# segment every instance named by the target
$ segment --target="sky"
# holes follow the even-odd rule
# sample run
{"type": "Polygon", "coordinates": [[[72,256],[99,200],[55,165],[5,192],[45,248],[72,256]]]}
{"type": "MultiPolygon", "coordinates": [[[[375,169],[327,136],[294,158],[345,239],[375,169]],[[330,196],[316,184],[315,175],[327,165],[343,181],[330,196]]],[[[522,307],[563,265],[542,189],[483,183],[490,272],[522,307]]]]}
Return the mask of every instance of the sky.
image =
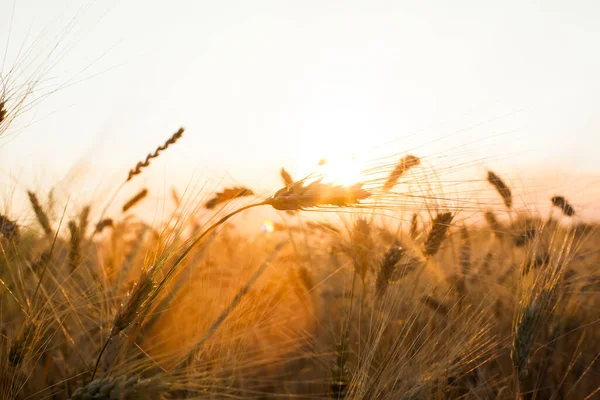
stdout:
{"type": "Polygon", "coordinates": [[[81,202],[106,195],[107,190],[126,177],[128,169],[182,126],[187,129],[182,140],[153,163],[130,190],[147,185],[166,196],[169,186],[205,186],[210,190],[237,183],[268,192],[278,185],[278,171],[283,165],[297,178],[313,171],[319,159],[342,159],[353,155],[365,160],[409,152],[441,165],[466,165],[474,175],[484,177],[486,168],[493,168],[511,182],[544,198],[548,193],[559,192],[593,213],[599,191],[600,105],[600,4],[596,1],[452,1],[301,1],[175,1],[127,0],[89,1],[3,0],[0,6],[0,49],[4,49],[2,76],[23,83],[35,77],[40,81],[30,99],[36,101],[0,139],[0,171],[4,197],[31,187],[45,191],[54,186],[81,202]]]}

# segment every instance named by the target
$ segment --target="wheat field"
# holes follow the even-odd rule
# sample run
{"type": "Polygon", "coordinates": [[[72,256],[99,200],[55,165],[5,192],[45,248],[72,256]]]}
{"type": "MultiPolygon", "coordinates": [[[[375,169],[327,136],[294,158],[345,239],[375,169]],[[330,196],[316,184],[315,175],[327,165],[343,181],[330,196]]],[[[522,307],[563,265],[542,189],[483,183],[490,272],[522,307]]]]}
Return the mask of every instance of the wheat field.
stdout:
{"type": "Polygon", "coordinates": [[[0,304],[1,308],[0,392],[2,398],[113,399],[173,398],[504,399],[594,398],[599,395],[600,366],[598,245],[600,238],[596,225],[578,221],[575,207],[559,194],[547,200],[554,210],[548,217],[513,209],[513,191],[500,175],[489,170],[479,183],[502,206],[490,209],[460,201],[449,207],[432,193],[404,190],[411,181],[422,185],[440,175],[425,168],[418,157],[407,153],[397,161],[371,168],[366,181],[349,186],[326,183],[316,175],[295,181],[285,169],[280,170],[282,188],[264,199],[245,187],[227,187],[200,200],[188,199],[172,189],[172,214],[162,226],[151,226],[136,215],[136,207],[149,195],[143,187],[113,215],[106,214],[110,203],[120,200],[119,191],[150,167],[153,159],[183,137],[183,127],[129,171],[110,199],[73,210],[40,193],[28,192],[33,223],[22,225],[10,215],[1,216],[0,304]],[[234,216],[260,208],[275,209],[281,222],[266,221],[259,235],[238,228],[234,216]]]}
{"type": "MultiPolygon", "coordinates": [[[[122,143],[110,144],[113,153],[143,155],[130,160],[131,168],[118,171],[119,181],[107,191],[80,193],[74,184],[65,196],[55,196],[53,181],[26,188],[16,177],[14,187],[3,188],[0,209],[0,399],[126,400],[131,399],[445,399],[600,400],[600,232],[598,223],[584,218],[586,205],[569,198],[558,184],[541,203],[523,201],[531,188],[506,171],[487,165],[488,156],[467,162],[472,148],[450,137],[448,148],[428,155],[425,147],[396,148],[394,153],[368,160],[349,180],[330,179],[329,160],[322,158],[309,175],[297,176],[292,166],[282,164],[269,173],[278,186],[272,191],[241,182],[212,185],[200,180],[185,187],[166,181],[162,193],[144,179],[161,161],[184,146],[188,135],[228,135],[174,127],[155,148],[128,148],[122,143]]],[[[13,67],[0,69],[0,144],[10,151],[11,139],[45,123],[43,118],[20,124],[44,99],[75,82],[50,85],[51,55],[37,66],[34,51],[23,45],[13,67]],[[33,76],[21,73],[33,64],[33,76]]],[[[320,132],[307,136],[305,149],[324,145],[326,135],[320,132]]],[[[52,49],[61,58],[69,52],[58,46],[74,25],[68,25],[52,49]]],[[[251,150],[223,148],[223,155],[252,154],[251,150]]],[[[38,160],[25,158],[13,168],[32,168],[38,160]]],[[[513,127],[502,126],[489,135],[501,135],[513,127]]],[[[240,136],[222,142],[234,147],[240,136]]],[[[336,143],[345,141],[346,132],[341,130],[336,143]]]]}

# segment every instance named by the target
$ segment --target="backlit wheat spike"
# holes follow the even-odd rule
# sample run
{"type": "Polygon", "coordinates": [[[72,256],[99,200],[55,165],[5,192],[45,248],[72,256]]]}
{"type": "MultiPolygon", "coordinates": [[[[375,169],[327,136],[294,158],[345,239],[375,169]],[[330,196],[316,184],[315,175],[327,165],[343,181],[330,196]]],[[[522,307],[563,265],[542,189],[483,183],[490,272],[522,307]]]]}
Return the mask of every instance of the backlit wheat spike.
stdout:
{"type": "Polygon", "coordinates": [[[488,224],[494,235],[500,239],[502,238],[503,234],[503,229],[502,225],[497,219],[494,213],[490,210],[488,210],[485,214],[485,218],[488,224]]]}
{"type": "Polygon", "coordinates": [[[255,194],[251,189],[243,187],[235,187],[233,188],[227,188],[222,191],[215,194],[215,196],[205,203],[205,208],[210,209],[214,209],[218,205],[240,197],[251,196],[255,194]]]}
{"type": "Polygon", "coordinates": [[[395,243],[385,254],[380,266],[380,269],[376,279],[376,287],[375,294],[376,298],[382,298],[386,291],[390,281],[401,259],[406,252],[404,248],[397,243],[395,243]]]}
{"type": "Polygon", "coordinates": [[[135,206],[136,205],[147,196],[148,192],[148,189],[144,188],[127,201],[122,207],[122,212],[124,213],[135,206]]]}
{"type": "Polygon", "coordinates": [[[13,221],[12,221],[7,217],[3,215],[0,215],[0,232],[6,239],[11,240],[19,238],[19,228],[17,224],[13,221]]]}
{"type": "Polygon", "coordinates": [[[28,191],[29,199],[37,219],[39,223],[44,231],[46,235],[51,236],[53,232],[48,216],[40,204],[36,194],[32,191],[28,191]]]}
{"type": "Polygon", "coordinates": [[[371,193],[362,188],[362,182],[349,187],[339,185],[327,184],[316,181],[306,185],[305,182],[299,182],[289,187],[283,188],[278,191],[270,198],[263,203],[269,205],[278,210],[300,210],[310,208],[329,206],[348,207],[358,205],[360,201],[371,196],[371,193]]]}
{"type": "Polygon", "coordinates": [[[444,241],[447,231],[454,217],[450,211],[445,213],[439,214],[434,218],[431,229],[426,239],[423,250],[423,254],[430,257],[434,256],[439,250],[443,241],[444,241]]]}
{"type": "Polygon", "coordinates": [[[509,209],[512,207],[512,194],[510,189],[501,178],[492,171],[488,171],[488,182],[495,188],[502,198],[506,207],[509,209]]]}
{"type": "Polygon", "coordinates": [[[165,150],[171,145],[178,141],[182,136],[184,132],[184,128],[182,126],[178,131],[173,134],[163,145],[158,147],[154,152],[147,155],[144,161],[138,162],[134,169],[130,170],[127,177],[126,182],[131,180],[134,176],[139,175],[142,171],[142,169],[149,166],[151,159],[157,158],[160,154],[160,152],[165,150]]]}
{"type": "Polygon", "coordinates": [[[399,178],[403,175],[410,169],[420,164],[420,160],[418,157],[411,155],[407,155],[401,159],[392,171],[388,177],[382,188],[382,190],[386,192],[392,189],[397,183],[399,178]]]}
{"type": "Polygon", "coordinates": [[[283,182],[286,187],[289,187],[293,185],[294,181],[290,174],[282,167],[280,171],[280,175],[283,182]]]}
{"type": "Polygon", "coordinates": [[[551,199],[552,205],[561,209],[564,215],[571,217],[575,214],[575,210],[574,209],[571,205],[566,199],[565,197],[561,196],[553,196],[551,199]]]}
{"type": "Polygon", "coordinates": [[[130,295],[126,304],[122,305],[119,311],[116,315],[112,325],[111,336],[114,336],[128,327],[142,310],[149,305],[149,301],[153,292],[157,286],[152,276],[152,271],[144,270],[141,274],[137,282],[130,295]]]}

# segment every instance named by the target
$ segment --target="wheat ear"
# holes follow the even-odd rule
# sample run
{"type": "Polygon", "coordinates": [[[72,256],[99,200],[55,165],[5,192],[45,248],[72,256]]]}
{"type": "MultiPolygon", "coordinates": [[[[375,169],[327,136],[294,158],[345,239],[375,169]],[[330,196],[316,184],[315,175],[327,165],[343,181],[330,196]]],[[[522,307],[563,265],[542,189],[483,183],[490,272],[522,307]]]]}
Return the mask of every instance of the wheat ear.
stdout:
{"type": "Polygon", "coordinates": [[[420,160],[418,157],[411,155],[407,155],[402,158],[391,172],[383,186],[382,189],[384,192],[388,192],[390,190],[396,185],[400,177],[406,173],[410,169],[416,166],[420,165],[420,160]]]}
{"type": "Polygon", "coordinates": [[[488,175],[487,179],[489,183],[493,186],[503,199],[505,205],[509,210],[512,206],[512,194],[510,189],[502,179],[498,175],[491,171],[488,171],[488,175]]]}

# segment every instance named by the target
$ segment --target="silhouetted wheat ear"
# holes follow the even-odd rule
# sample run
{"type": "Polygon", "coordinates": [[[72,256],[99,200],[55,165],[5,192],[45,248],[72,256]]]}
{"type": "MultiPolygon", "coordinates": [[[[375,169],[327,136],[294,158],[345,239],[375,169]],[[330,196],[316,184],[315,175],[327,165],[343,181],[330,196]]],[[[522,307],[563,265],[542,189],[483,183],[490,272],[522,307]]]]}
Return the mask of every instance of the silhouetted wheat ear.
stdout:
{"type": "Polygon", "coordinates": [[[364,218],[360,216],[355,223],[351,235],[351,240],[350,253],[356,273],[360,276],[362,281],[364,283],[368,272],[371,268],[373,243],[371,232],[371,224],[364,218]]]}
{"type": "Polygon", "coordinates": [[[552,205],[561,209],[564,215],[571,217],[575,214],[575,210],[574,209],[571,205],[566,199],[565,197],[561,196],[553,196],[551,199],[552,205]]]}
{"type": "Polygon", "coordinates": [[[512,194],[510,189],[501,178],[492,171],[488,171],[488,182],[495,188],[502,198],[506,207],[509,209],[512,207],[512,194]]]}
{"type": "Polygon", "coordinates": [[[113,322],[113,326],[111,332],[111,336],[114,336],[129,326],[144,308],[148,306],[154,291],[157,287],[151,272],[144,270],[141,274],[137,282],[130,295],[126,304],[122,305],[113,322]]]}
{"type": "Polygon", "coordinates": [[[145,188],[141,190],[126,202],[122,207],[122,212],[124,213],[135,206],[136,205],[148,195],[148,189],[145,188]]]}
{"type": "Polygon", "coordinates": [[[16,222],[12,221],[7,217],[3,215],[0,215],[0,232],[6,239],[10,240],[14,240],[18,239],[19,235],[19,228],[16,222]]]}
{"type": "Polygon", "coordinates": [[[407,155],[401,159],[392,171],[388,177],[382,188],[382,190],[386,192],[393,188],[397,183],[399,178],[404,174],[410,169],[420,164],[420,160],[418,157],[411,155],[407,155]]]}
{"type": "Polygon", "coordinates": [[[316,181],[306,185],[302,180],[289,187],[283,188],[278,191],[270,198],[264,201],[264,204],[269,205],[278,210],[301,210],[303,209],[330,206],[345,207],[357,206],[361,200],[371,197],[371,193],[362,188],[362,182],[349,187],[339,185],[325,184],[320,181],[316,181]]]}
{"type": "Polygon", "coordinates": [[[502,225],[497,219],[494,213],[490,210],[488,210],[485,214],[485,218],[492,232],[492,233],[497,236],[495,237],[502,238],[503,234],[503,229],[502,225]]]}
{"type": "Polygon", "coordinates": [[[155,152],[147,155],[144,161],[138,162],[134,169],[130,170],[127,177],[126,182],[131,180],[134,176],[139,175],[142,171],[142,169],[149,166],[151,159],[157,158],[160,154],[160,152],[165,150],[171,145],[177,142],[182,136],[184,132],[184,128],[182,127],[169,138],[163,145],[158,147],[155,152]]]}
{"type": "Polygon", "coordinates": [[[294,181],[290,174],[282,167],[280,171],[280,175],[282,180],[284,184],[284,186],[289,187],[293,185],[294,181]]]}
{"type": "Polygon", "coordinates": [[[397,243],[387,250],[380,265],[380,268],[376,280],[375,298],[382,298],[385,293],[399,262],[405,253],[405,249],[397,243]]]}
{"type": "Polygon", "coordinates": [[[106,218],[97,223],[95,230],[97,233],[101,233],[105,228],[114,226],[114,223],[112,219],[110,218],[106,218]]]}
{"type": "Polygon", "coordinates": [[[70,271],[74,271],[79,265],[81,261],[81,251],[80,247],[81,241],[81,234],[77,225],[74,221],[69,221],[68,226],[71,236],[70,240],[70,244],[68,256],[68,262],[70,271]]]}
{"type": "Polygon", "coordinates": [[[254,193],[251,189],[243,187],[236,187],[232,188],[227,188],[222,191],[215,194],[215,196],[205,203],[205,208],[210,209],[214,209],[218,205],[232,200],[237,198],[254,195],[254,193]]]}
{"type": "Polygon", "coordinates": [[[84,207],[83,208],[81,212],[80,211],[78,228],[82,239],[85,237],[85,233],[86,233],[89,222],[90,206],[88,205],[84,207]]]}
{"type": "Polygon", "coordinates": [[[439,214],[434,218],[431,229],[426,239],[423,250],[423,254],[430,257],[434,256],[440,249],[441,245],[445,238],[449,227],[454,217],[450,211],[445,213],[439,214]]]}
{"type": "Polygon", "coordinates": [[[25,322],[18,334],[12,341],[8,355],[8,360],[11,366],[16,367],[20,365],[31,348],[36,338],[37,332],[37,326],[31,319],[25,322]]]}
{"type": "Polygon", "coordinates": [[[34,212],[39,223],[44,231],[46,235],[50,236],[53,232],[48,216],[42,207],[35,193],[31,191],[28,191],[28,196],[34,212]]]}
{"type": "Polygon", "coordinates": [[[5,101],[0,101],[0,125],[5,119],[7,114],[7,110],[5,108],[5,101]]]}

